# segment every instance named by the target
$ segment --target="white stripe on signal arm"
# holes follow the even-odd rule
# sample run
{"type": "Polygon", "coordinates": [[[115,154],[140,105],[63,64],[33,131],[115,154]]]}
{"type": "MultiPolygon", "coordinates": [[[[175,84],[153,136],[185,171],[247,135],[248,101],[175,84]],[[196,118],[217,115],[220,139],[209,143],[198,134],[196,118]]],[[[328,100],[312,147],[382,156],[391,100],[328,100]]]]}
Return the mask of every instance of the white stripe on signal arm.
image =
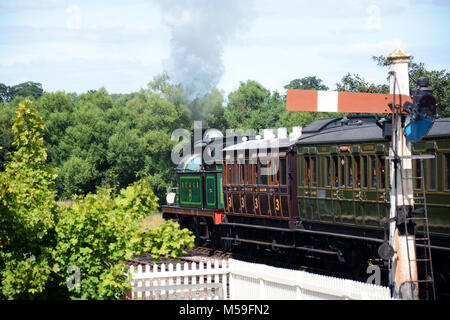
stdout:
{"type": "Polygon", "coordinates": [[[337,112],[338,110],[338,92],[336,91],[317,91],[317,111],[320,112],[337,112]]]}

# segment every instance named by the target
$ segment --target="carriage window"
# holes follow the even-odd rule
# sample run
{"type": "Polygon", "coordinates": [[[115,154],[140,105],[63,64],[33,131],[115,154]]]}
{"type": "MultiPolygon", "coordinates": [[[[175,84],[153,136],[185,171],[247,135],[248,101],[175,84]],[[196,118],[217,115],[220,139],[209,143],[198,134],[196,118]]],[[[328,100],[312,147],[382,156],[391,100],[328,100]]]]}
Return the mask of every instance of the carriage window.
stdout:
{"type": "Polygon", "coordinates": [[[337,187],[339,186],[338,169],[338,157],[336,156],[334,156],[332,157],[333,161],[333,176],[334,174],[333,186],[337,187]]]}
{"type": "Polygon", "coordinates": [[[354,158],[355,164],[354,168],[355,172],[354,171],[355,179],[355,187],[360,188],[361,184],[360,171],[360,158],[359,156],[355,156],[354,158]]]}
{"type": "Polygon", "coordinates": [[[416,159],[417,160],[413,160],[415,165],[414,172],[414,176],[417,178],[412,180],[415,181],[415,186],[414,184],[415,189],[421,189],[422,187],[421,183],[421,179],[417,179],[419,178],[418,177],[421,177],[421,161],[416,159]]]}
{"type": "Polygon", "coordinates": [[[369,170],[368,165],[367,156],[362,156],[363,160],[363,169],[362,167],[363,173],[363,177],[362,182],[363,188],[367,188],[368,184],[367,185],[368,171],[369,170]]]}
{"type": "Polygon", "coordinates": [[[252,167],[250,163],[246,163],[248,164],[245,164],[245,172],[246,184],[248,185],[252,184],[252,176],[251,171],[252,173],[251,169],[252,167]]]}
{"type": "Polygon", "coordinates": [[[383,158],[382,160],[382,156],[378,156],[379,170],[379,175],[380,189],[384,189],[385,187],[385,164],[383,158]]]}
{"type": "Polygon", "coordinates": [[[281,158],[280,161],[280,165],[279,172],[281,176],[281,183],[282,185],[286,185],[287,183],[287,175],[286,160],[285,158],[281,158]]]}
{"type": "Polygon", "coordinates": [[[258,165],[256,163],[252,163],[250,166],[252,171],[251,178],[250,176],[251,184],[254,184],[252,185],[258,184],[258,165]]]}
{"type": "Polygon", "coordinates": [[[344,156],[341,156],[339,157],[340,163],[339,162],[340,167],[340,178],[339,176],[340,185],[341,187],[345,187],[345,178],[344,180],[345,174],[345,160],[344,156]]]}
{"type": "Polygon", "coordinates": [[[371,155],[370,158],[370,184],[371,188],[376,188],[376,165],[375,156],[371,155]]]}
{"type": "Polygon", "coordinates": [[[267,185],[268,180],[268,176],[265,174],[261,174],[261,184],[263,185],[267,185]]]}
{"type": "Polygon", "coordinates": [[[243,185],[245,180],[245,166],[244,164],[240,164],[239,167],[239,184],[243,185]]]}
{"type": "Polygon", "coordinates": [[[446,190],[450,190],[450,153],[446,153],[445,155],[444,153],[445,168],[444,173],[445,171],[445,188],[446,190]]]}
{"type": "Polygon", "coordinates": [[[427,178],[428,184],[428,189],[431,190],[435,190],[436,188],[436,158],[427,160],[428,164],[428,173],[428,180],[427,178]]]}
{"type": "Polygon", "coordinates": [[[311,178],[312,186],[316,187],[317,185],[316,167],[316,157],[311,157],[311,178]]]}
{"type": "Polygon", "coordinates": [[[268,184],[270,185],[274,185],[276,180],[274,173],[275,169],[275,166],[273,162],[272,161],[274,160],[271,160],[268,164],[267,169],[268,167],[268,184]]]}
{"type": "Polygon", "coordinates": [[[326,157],[326,169],[325,167],[326,173],[326,186],[331,186],[332,166],[331,168],[331,159],[330,157],[326,157]]]}
{"type": "Polygon", "coordinates": [[[305,168],[306,172],[305,179],[305,185],[309,185],[310,181],[311,174],[310,165],[310,159],[309,157],[305,157],[305,168]]]}
{"type": "Polygon", "coordinates": [[[349,173],[348,177],[347,186],[352,187],[353,185],[353,167],[352,158],[351,156],[347,156],[348,173],[349,173]]]}
{"type": "Polygon", "coordinates": [[[260,162],[259,161],[260,169],[260,181],[262,185],[267,185],[268,183],[268,174],[269,174],[268,170],[268,166],[262,166],[264,165],[260,162]]]}
{"type": "Polygon", "coordinates": [[[234,184],[234,177],[233,179],[234,171],[234,165],[230,165],[230,184],[234,184]]]}
{"type": "Polygon", "coordinates": [[[272,169],[273,168],[272,172],[273,182],[274,185],[279,185],[279,181],[280,167],[280,159],[274,159],[272,164],[271,165],[272,169]]]}
{"type": "Polygon", "coordinates": [[[256,184],[254,183],[255,177],[254,164],[250,163],[248,165],[248,184],[252,185],[256,184]]]}

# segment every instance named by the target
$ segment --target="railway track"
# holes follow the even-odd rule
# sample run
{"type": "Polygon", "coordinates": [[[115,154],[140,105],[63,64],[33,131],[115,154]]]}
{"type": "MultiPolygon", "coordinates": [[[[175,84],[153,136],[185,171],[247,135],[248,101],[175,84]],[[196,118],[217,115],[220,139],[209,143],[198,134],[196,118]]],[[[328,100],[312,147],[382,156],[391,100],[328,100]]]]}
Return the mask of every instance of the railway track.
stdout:
{"type": "Polygon", "coordinates": [[[209,261],[213,262],[216,260],[226,260],[232,257],[232,252],[224,252],[205,247],[199,246],[187,251],[187,253],[178,259],[172,258],[167,258],[161,257],[157,259],[154,258],[149,255],[137,255],[131,260],[125,261],[126,265],[130,266],[145,265],[149,264],[149,265],[166,263],[199,262],[205,262],[209,261]]]}

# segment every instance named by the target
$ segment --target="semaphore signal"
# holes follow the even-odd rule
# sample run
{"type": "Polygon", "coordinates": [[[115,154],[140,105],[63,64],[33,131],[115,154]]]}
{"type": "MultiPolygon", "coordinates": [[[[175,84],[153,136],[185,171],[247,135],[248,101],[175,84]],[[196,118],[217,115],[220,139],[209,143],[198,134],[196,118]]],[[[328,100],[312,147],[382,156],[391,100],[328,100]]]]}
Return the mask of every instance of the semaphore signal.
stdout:
{"type": "MultiPolygon", "coordinates": [[[[333,112],[356,113],[392,113],[392,140],[389,157],[391,169],[390,182],[391,186],[390,201],[391,206],[389,219],[384,222],[390,226],[389,243],[383,243],[378,252],[390,252],[382,258],[390,261],[390,284],[393,289],[393,296],[402,299],[418,299],[418,283],[424,281],[418,279],[417,263],[416,252],[416,244],[414,216],[419,210],[414,210],[414,194],[412,186],[412,161],[411,142],[418,142],[425,136],[432,126],[437,115],[436,110],[436,101],[433,95],[427,78],[418,79],[417,88],[411,98],[409,92],[409,81],[408,66],[411,55],[399,49],[391,53],[388,58],[392,62],[390,73],[390,94],[359,93],[351,92],[325,91],[291,89],[287,90],[287,102],[286,107],[288,111],[333,112]]],[[[431,250],[427,261],[431,269],[431,279],[434,294],[434,282],[432,274],[431,250]]],[[[427,219],[425,204],[425,219],[427,219]]],[[[428,226],[425,233],[428,234],[428,226]]]]}

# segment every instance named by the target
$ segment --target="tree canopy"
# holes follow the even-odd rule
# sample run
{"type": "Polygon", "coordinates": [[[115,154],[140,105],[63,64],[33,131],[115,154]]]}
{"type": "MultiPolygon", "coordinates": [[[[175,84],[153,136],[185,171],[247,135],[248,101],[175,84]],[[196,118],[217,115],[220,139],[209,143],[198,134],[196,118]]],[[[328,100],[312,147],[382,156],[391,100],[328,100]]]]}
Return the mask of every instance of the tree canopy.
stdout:
{"type": "Polygon", "coordinates": [[[12,86],[8,86],[0,82],[0,102],[9,102],[14,99],[14,97],[18,96],[23,97],[29,97],[38,98],[43,95],[43,91],[42,84],[35,82],[30,81],[22,83],[12,86]]]}

